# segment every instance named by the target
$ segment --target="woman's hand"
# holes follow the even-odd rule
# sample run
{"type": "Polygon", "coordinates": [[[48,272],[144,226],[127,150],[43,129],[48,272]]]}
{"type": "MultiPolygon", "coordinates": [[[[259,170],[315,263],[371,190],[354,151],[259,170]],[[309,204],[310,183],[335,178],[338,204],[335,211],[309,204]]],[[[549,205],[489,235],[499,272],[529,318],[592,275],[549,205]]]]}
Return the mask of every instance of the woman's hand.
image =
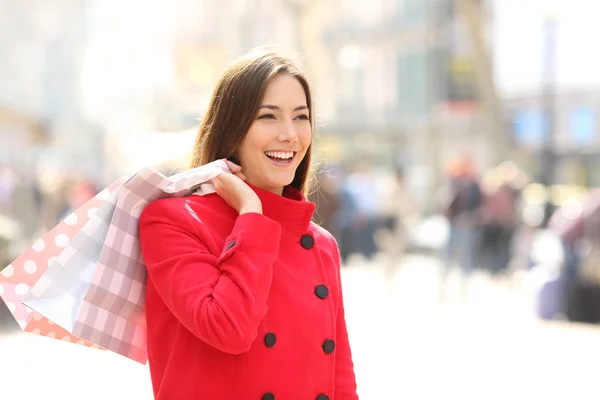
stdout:
{"type": "Polygon", "coordinates": [[[245,181],[246,179],[245,175],[242,172],[242,167],[238,165],[226,159],[224,160],[228,168],[231,172],[233,174],[237,176],[241,179],[245,181]]]}
{"type": "Polygon", "coordinates": [[[228,167],[231,173],[223,173],[212,179],[212,182],[215,187],[216,193],[224,199],[230,207],[234,208],[240,215],[251,212],[258,213],[262,213],[262,204],[256,193],[244,182],[246,178],[242,171],[241,167],[227,160],[225,160],[228,167]]]}

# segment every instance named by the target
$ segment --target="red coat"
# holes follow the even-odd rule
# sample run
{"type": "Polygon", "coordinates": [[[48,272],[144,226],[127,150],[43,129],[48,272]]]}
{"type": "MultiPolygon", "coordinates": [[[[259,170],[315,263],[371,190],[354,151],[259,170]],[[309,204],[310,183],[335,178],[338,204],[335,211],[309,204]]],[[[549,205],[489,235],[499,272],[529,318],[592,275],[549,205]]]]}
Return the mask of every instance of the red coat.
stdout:
{"type": "Polygon", "coordinates": [[[251,213],[240,216],[216,194],[155,201],[145,208],[140,221],[140,239],[148,274],[146,295],[149,363],[155,398],[162,400],[214,399],[219,400],[339,400],[357,399],[355,378],[343,308],[338,247],[333,237],[326,231],[310,222],[315,206],[294,189],[287,189],[283,197],[253,187],[262,201],[264,214],[251,213]]]}

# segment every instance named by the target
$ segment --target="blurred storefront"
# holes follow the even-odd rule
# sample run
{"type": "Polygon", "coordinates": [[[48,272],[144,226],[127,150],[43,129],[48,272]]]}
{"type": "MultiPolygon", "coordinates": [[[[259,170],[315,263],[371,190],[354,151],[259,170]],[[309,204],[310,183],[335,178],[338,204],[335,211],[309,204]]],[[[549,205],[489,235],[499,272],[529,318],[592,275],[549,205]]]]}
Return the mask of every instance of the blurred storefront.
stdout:
{"type": "Polygon", "coordinates": [[[552,142],[551,147],[556,163],[554,167],[555,184],[574,185],[596,187],[600,186],[600,172],[597,167],[600,160],[600,136],[598,132],[600,115],[600,91],[596,90],[588,91],[573,91],[557,93],[554,97],[553,115],[549,116],[543,110],[543,96],[539,94],[533,94],[510,99],[506,101],[506,106],[512,127],[512,135],[515,146],[526,150],[534,160],[541,162],[544,146],[548,141],[552,142]],[[550,123],[548,118],[553,118],[554,134],[550,137],[550,123]]]}

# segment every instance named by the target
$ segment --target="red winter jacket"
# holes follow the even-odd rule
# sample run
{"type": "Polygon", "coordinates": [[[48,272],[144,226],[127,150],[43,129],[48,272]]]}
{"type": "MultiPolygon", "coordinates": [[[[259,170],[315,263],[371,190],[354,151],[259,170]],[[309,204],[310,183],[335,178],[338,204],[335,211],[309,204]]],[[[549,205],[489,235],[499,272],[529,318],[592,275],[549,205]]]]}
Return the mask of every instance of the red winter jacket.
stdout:
{"type": "Polygon", "coordinates": [[[254,187],[263,204],[263,214],[250,213],[240,216],[216,194],[157,200],[147,206],[140,219],[140,239],[148,276],[146,300],[149,362],[155,398],[161,400],[342,400],[357,399],[355,378],[345,321],[340,276],[339,254],[336,242],[328,232],[310,222],[315,206],[294,189],[287,188],[283,197],[254,187]]]}

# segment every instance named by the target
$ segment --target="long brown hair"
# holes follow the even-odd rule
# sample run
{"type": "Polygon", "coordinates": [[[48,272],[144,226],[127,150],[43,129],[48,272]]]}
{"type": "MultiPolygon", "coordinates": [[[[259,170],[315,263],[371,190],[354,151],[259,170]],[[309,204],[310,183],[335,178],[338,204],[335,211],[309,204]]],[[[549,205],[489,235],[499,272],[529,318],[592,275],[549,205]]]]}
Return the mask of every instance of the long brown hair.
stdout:
{"type": "MultiPolygon", "coordinates": [[[[192,168],[220,159],[232,157],[257,116],[267,87],[271,80],[278,74],[288,74],[296,78],[304,89],[310,118],[312,134],[314,138],[314,117],[310,87],[304,75],[290,59],[271,52],[256,54],[251,54],[240,59],[229,67],[224,73],[217,84],[207,111],[203,118],[198,130],[191,164],[192,168]]],[[[297,169],[291,185],[306,195],[309,189],[311,154],[311,144],[297,169]]]]}

